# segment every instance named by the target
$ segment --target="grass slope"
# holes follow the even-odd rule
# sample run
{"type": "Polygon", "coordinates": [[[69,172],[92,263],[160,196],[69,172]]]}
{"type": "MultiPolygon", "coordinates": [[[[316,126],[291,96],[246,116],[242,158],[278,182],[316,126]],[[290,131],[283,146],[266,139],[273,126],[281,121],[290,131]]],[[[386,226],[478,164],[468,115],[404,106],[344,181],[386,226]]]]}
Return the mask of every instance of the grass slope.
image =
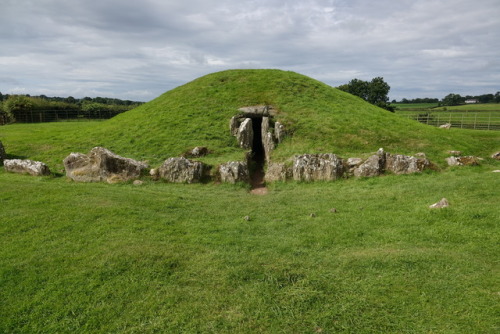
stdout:
{"type": "Polygon", "coordinates": [[[296,154],[333,152],[345,157],[375,152],[380,146],[393,153],[413,154],[424,150],[432,160],[442,162],[447,150],[462,150],[464,154],[489,155],[500,146],[499,134],[474,131],[444,131],[406,119],[371,105],[360,99],[305,76],[296,73],[277,70],[230,70],[205,76],[167,92],[154,100],[105,122],[68,125],[52,124],[14,125],[1,128],[0,138],[4,143],[9,154],[28,157],[44,161],[57,170],[62,168],[62,159],[73,151],[88,152],[93,146],[104,146],[121,155],[149,161],[155,166],[168,157],[177,156],[195,146],[208,146],[214,153],[203,160],[211,165],[242,158],[245,153],[238,146],[234,137],[229,135],[228,126],[230,118],[235,115],[239,107],[261,104],[272,104],[280,111],[276,119],[283,122],[292,134],[273,152],[273,160],[285,160],[296,154]],[[33,131],[37,137],[37,141],[27,141],[33,131]],[[19,134],[25,132],[27,136],[22,138],[19,134]]]}
{"type": "Polygon", "coordinates": [[[499,209],[498,174],[491,173],[491,166],[447,170],[442,173],[386,177],[311,184],[290,183],[273,185],[268,196],[251,196],[244,188],[227,185],[183,185],[146,182],[144,186],[71,183],[62,178],[38,178],[0,172],[2,218],[0,226],[0,327],[2,333],[406,333],[493,333],[498,331],[498,279],[499,209]],[[429,210],[427,206],[446,196],[452,204],[447,210],[429,210]],[[333,206],[339,211],[335,214],[329,212],[333,206]]]}

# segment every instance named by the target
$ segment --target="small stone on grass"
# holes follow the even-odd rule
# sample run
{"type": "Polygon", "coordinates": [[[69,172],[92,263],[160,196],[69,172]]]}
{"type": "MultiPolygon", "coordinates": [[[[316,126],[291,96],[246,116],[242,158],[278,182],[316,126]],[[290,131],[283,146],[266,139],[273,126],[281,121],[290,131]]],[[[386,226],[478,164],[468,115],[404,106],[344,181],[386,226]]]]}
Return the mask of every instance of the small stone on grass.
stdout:
{"type": "Polygon", "coordinates": [[[445,208],[449,206],[449,203],[447,199],[446,198],[442,198],[440,201],[429,206],[429,208],[445,208]]]}

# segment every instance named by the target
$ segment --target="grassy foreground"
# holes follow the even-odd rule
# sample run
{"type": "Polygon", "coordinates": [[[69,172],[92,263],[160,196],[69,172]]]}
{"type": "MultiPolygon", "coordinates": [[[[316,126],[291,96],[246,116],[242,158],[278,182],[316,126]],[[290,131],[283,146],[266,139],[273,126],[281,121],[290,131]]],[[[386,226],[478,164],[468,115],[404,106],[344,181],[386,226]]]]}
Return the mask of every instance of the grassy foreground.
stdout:
{"type": "Polygon", "coordinates": [[[246,187],[214,184],[178,185],[146,180],[142,186],[123,184],[77,184],[59,176],[39,178],[5,173],[0,167],[0,333],[497,333],[500,327],[498,320],[500,289],[498,260],[500,203],[498,163],[487,157],[500,148],[499,133],[485,131],[441,130],[393,114],[309,78],[288,71],[220,71],[177,88],[144,105],[105,122],[11,125],[0,128],[0,136],[9,157],[45,161],[56,175],[62,173],[62,160],[71,152],[88,152],[93,146],[105,146],[120,155],[149,161],[154,166],[197,145],[206,145],[214,152],[203,161],[214,164],[240,158],[245,154],[228,132],[228,121],[242,105],[272,104],[280,110],[275,119],[284,122],[292,133],[273,153],[273,160],[285,160],[296,153],[336,153],[344,157],[367,154],[383,147],[392,153],[413,154],[423,150],[433,162],[442,165],[449,149],[486,158],[480,167],[448,168],[441,173],[346,180],[335,182],[272,184],[268,196],[251,196],[246,187]],[[440,210],[429,210],[428,205],[447,197],[452,207],[440,210]]]}
{"type": "Polygon", "coordinates": [[[453,169],[440,173],[308,184],[294,183],[273,185],[268,196],[251,196],[243,187],[224,185],[181,185],[147,182],[143,186],[71,183],[64,178],[37,178],[0,172],[2,218],[0,230],[0,333],[385,333],[498,333],[499,278],[498,253],[500,216],[498,182],[498,162],[480,167],[453,169]],[[446,196],[452,204],[450,208],[432,211],[427,206],[446,196]]]}

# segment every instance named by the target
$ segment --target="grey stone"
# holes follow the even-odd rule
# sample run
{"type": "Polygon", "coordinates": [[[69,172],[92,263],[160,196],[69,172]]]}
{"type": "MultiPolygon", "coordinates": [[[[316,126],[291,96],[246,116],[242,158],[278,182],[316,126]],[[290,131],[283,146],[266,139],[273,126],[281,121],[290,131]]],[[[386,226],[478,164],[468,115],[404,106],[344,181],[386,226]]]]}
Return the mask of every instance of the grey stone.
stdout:
{"type": "Polygon", "coordinates": [[[454,156],[450,156],[452,157],[449,157],[445,159],[448,165],[451,166],[459,166],[460,164],[459,160],[454,156]]]}
{"type": "Polygon", "coordinates": [[[253,140],[254,134],[253,132],[252,121],[250,118],[246,118],[241,124],[238,130],[237,135],[237,140],[238,142],[240,147],[246,149],[251,149],[253,144],[253,140]]]}
{"type": "Polygon", "coordinates": [[[364,161],[360,158],[348,158],[346,162],[346,167],[348,171],[349,176],[353,176],[354,174],[354,170],[360,166],[363,162],[364,161]]]}
{"type": "Polygon", "coordinates": [[[47,176],[51,174],[50,170],[47,165],[42,162],[30,160],[10,159],[4,159],[4,166],[5,170],[9,172],[25,174],[29,174],[33,176],[47,176]]]}
{"type": "Polygon", "coordinates": [[[400,155],[395,155],[388,153],[386,153],[385,171],[390,171],[396,174],[408,174],[422,172],[426,168],[430,166],[429,160],[422,158],[417,158],[412,156],[400,155]]]}
{"type": "Polygon", "coordinates": [[[425,153],[421,152],[417,153],[414,155],[414,156],[418,158],[422,158],[425,159],[427,158],[425,153]]]}
{"type": "Polygon", "coordinates": [[[151,169],[149,173],[152,179],[155,180],[159,180],[160,176],[159,173],[159,169],[157,168],[153,168],[155,169],[151,169]]]}
{"type": "Polygon", "coordinates": [[[268,167],[265,176],[265,182],[285,181],[292,178],[293,174],[291,168],[285,167],[287,166],[283,163],[274,163],[270,162],[269,164],[268,162],[268,167]]]}
{"type": "MultiPolygon", "coordinates": [[[[500,151],[497,152],[493,154],[492,154],[491,158],[498,160],[500,160],[500,151]]],[[[1,146],[1,142],[0,144],[1,146]]]]}
{"type": "Polygon", "coordinates": [[[360,166],[363,162],[364,161],[360,158],[348,158],[347,161],[347,166],[350,168],[354,168],[360,166]]]}
{"type": "Polygon", "coordinates": [[[238,110],[247,117],[254,117],[269,116],[273,116],[277,113],[274,107],[269,105],[257,105],[255,106],[250,106],[239,108],[238,110]]]}
{"type": "Polygon", "coordinates": [[[376,154],[380,157],[380,161],[383,167],[385,164],[386,154],[383,148],[379,148],[379,149],[376,154]]]}
{"type": "Polygon", "coordinates": [[[277,142],[280,143],[282,142],[286,134],[285,130],[285,126],[281,123],[279,122],[275,122],[274,134],[277,142]]]}
{"type": "Polygon", "coordinates": [[[240,182],[248,182],[249,178],[249,171],[247,162],[236,161],[232,161],[227,163],[220,165],[218,171],[220,178],[221,182],[233,183],[240,182]]]}
{"type": "Polygon", "coordinates": [[[262,142],[264,149],[266,161],[269,162],[270,160],[271,151],[275,149],[275,144],[273,135],[270,131],[270,125],[269,118],[267,117],[263,117],[262,119],[261,130],[262,142]]]}
{"type": "Polygon", "coordinates": [[[208,166],[200,162],[196,161],[192,161],[183,157],[173,157],[166,160],[158,169],[158,173],[159,177],[173,183],[196,183],[201,181],[206,175],[208,170],[208,166]]]}
{"type": "Polygon", "coordinates": [[[440,201],[429,206],[429,208],[444,208],[449,207],[450,204],[446,198],[442,198],[440,201]]]}
{"type": "Polygon", "coordinates": [[[458,157],[453,156],[446,158],[446,162],[447,162],[449,166],[474,166],[479,165],[479,159],[478,157],[470,156],[462,156],[458,157]]]}
{"type": "Polygon", "coordinates": [[[122,182],[138,178],[141,174],[149,168],[146,163],[119,156],[105,148],[99,147],[94,147],[88,155],[80,153],[72,153],[63,160],[67,177],[79,182],[100,182],[104,181],[109,183],[122,182]]]}
{"type": "Polygon", "coordinates": [[[6,159],[6,153],[3,145],[1,141],[0,142],[0,165],[2,165],[4,159],[6,159]]]}
{"type": "Polygon", "coordinates": [[[202,157],[207,155],[208,153],[209,155],[209,151],[207,147],[201,147],[197,146],[187,153],[191,157],[202,157]]]}
{"type": "Polygon", "coordinates": [[[143,185],[144,182],[140,180],[136,180],[132,183],[134,184],[132,185],[139,186],[143,185]]]}
{"type": "Polygon", "coordinates": [[[230,132],[232,136],[237,136],[239,127],[240,125],[240,120],[235,116],[233,116],[230,121],[229,128],[230,126],[230,132]]]}
{"type": "Polygon", "coordinates": [[[327,154],[306,154],[294,157],[293,170],[293,179],[299,181],[327,181],[339,179],[345,174],[343,160],[334,154],[329,153],[327,154]]]}
{"type": "Polygon", "coordinates": [[[371,177],[378,176],[383,173],[384,163],[385,165],[385,160],[378,154],[376,154],[371,156],[360,165],[356,168],[354,168],[353,172],[354,176],[359,177],[371,177]]]}

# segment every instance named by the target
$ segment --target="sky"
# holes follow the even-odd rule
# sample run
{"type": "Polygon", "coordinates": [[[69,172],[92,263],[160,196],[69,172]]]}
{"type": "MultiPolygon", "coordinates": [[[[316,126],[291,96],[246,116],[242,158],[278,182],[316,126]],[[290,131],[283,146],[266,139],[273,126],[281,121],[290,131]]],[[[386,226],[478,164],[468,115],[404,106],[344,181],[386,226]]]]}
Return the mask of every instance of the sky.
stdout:
{"type": "Polygon", "coordinates": [[[465,95],[493,94],[500,90],[500,0],[492,0],[202,0],[0,0],[0,92],[4,94],[25,94],[68,97],[110,97],[138,101],[148,101],[171,89],[207,74],[229,69],[261,69],[272,68],[298,72],[333,86],[339,86],[355,78],[368,81],[375,77],[382,77],[391,87],[389,99],[426,97],[441,98],[450,93],[465,95]]]}

